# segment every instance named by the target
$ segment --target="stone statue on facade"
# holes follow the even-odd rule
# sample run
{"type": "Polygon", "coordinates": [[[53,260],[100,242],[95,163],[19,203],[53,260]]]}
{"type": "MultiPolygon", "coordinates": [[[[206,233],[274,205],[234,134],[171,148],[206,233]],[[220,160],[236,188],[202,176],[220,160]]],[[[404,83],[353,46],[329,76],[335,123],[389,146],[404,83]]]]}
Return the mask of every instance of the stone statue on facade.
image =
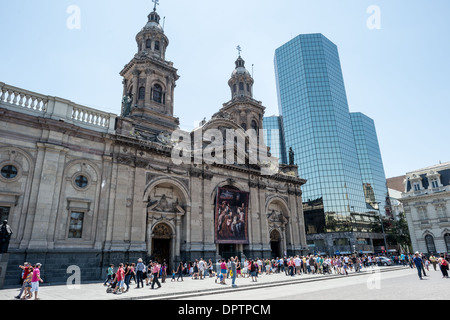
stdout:
{"type": "Polygon", "coordinates": [[[5,220],[4,219],[3,224],[0,228],[0,254],[7,253],[9,245],[10,240],[13,233],[12,229],[11,228],[7,223],[7,220],[5,220]]]}
{"type": "Polygon", "coordinates": [[[289,152],[289,165],[294,165],[295,159],[294,161],[295,156],[294,152],[292,148],[293,147],[290,147],[289,152]]]}
{"type": "Polygon", "coordinates": [[[123,107],[123,116],[125,117],[129,115],[131,111],[131,107],[133,100],[133,96],[131,93],[131,96],[129,95],[124,96],[122,101],[123,107]]]}

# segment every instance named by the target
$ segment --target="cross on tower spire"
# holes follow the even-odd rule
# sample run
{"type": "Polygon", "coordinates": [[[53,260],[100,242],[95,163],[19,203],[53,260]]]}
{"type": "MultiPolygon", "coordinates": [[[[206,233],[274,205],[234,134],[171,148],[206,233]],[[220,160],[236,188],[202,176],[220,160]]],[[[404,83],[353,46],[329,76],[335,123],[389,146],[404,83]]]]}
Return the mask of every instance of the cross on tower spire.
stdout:
{"type": "Polygon", "coordinates": [[[240,58],[242,50],[240,45],[238,45],[236,49],[238,50],[239,56],[240,58]]]}
{"type": "Polygon", "coordinates": [[[156,6],[159,5],[159,0],[153,0],[151,1],[155,4],[154,7],[154,11],[156,11],[156,6]]]}

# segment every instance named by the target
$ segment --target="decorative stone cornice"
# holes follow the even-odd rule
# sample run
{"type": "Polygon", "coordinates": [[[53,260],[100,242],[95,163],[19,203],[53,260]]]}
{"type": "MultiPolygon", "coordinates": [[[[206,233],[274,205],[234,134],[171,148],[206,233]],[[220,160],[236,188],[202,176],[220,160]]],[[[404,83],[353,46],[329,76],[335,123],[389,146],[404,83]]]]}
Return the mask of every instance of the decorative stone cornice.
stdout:
{"type": "Polygon", "coordinates": [[[409,204],[409,202],[421,200],[429,200],[433,198],[439,198],[450,197],[450,190],[446,191],[438,192],[433,192],[424,194],[416,195],[402,194],[402,198],[396,199],[399,201],[405,205],[405,204],[409,204]]]}

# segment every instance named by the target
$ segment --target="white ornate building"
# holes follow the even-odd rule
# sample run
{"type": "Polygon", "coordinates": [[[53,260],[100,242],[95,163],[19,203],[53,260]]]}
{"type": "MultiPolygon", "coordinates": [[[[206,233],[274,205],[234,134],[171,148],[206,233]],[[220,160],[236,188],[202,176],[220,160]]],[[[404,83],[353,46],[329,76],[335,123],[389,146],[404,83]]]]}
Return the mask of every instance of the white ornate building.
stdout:
{"type": "Polygon", "coordinates": [[[407,173],[405,179],[404,184],[405,188],[401,198],[399,199],[402,203],[406,216],[410,232],[413,250],[425,253],[445,253],[450,252],[450,214],[449,210],[450,202],[450,162],[447,162],[407,173]]]}
{"type": "MultiPolygon", "coordinates": [[[[173,63],[166,60],[165,54],[169,41],[159,23],[160,18],[155,9],[148,17],[148,22],[136,37],[138,52],[122,71],[124,93],[121,116],[96,110],[56,97],[52,97],[0,83],[0,215],[7,219],[14,232],[9,248],[9,261],[5,284],[17,282],[17,266],[25,261],[42,263],[44,276],[48,282],[64,282],[68,277],[67,266],[80,265],[83,281],[102,279],[108,263],[135,262],[138,258],[164,260],[170,264],[193,259],[224,257],[231,254],[260,257],[299,253],[307,249],[302,204],[301,187],[306,181],[298,177],[296,166],[285,166],[272,175],[263,175],[261,163],[252,164],[247,160],[244,164],[194,163],[175,165],[171,159],[173,147],[169,138],[178,127],[179,121],[174,115],[174,92],[178,75],[173,63]],[[245,216],[245,241],[218,241],[215,229],[218,187],[248,195],[248,210],[245,216]]],[[[265,107],[252,96],[253,79],[245,68],[244,60],[239,57],[229,83],[232,98],[210,120],[203,123],[200,130],[215,129],[222,132],[227,129],[261,129],[265,107]]],[[[211,142],[202,140],[202,149],[211,142]]]]}

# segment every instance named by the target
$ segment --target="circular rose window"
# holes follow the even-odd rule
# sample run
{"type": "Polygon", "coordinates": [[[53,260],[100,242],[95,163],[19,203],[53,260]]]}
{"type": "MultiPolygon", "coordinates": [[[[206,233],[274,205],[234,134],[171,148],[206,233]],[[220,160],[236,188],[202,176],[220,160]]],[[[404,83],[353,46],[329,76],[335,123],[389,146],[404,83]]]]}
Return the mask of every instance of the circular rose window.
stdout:
{"type": "Polygon", "coordinates": [[[14,179],[18,174],[18,170],[15,166],[11,165],[5,165],[1,170],[1,174],[3,178],[8,179],[14,179]]]}

